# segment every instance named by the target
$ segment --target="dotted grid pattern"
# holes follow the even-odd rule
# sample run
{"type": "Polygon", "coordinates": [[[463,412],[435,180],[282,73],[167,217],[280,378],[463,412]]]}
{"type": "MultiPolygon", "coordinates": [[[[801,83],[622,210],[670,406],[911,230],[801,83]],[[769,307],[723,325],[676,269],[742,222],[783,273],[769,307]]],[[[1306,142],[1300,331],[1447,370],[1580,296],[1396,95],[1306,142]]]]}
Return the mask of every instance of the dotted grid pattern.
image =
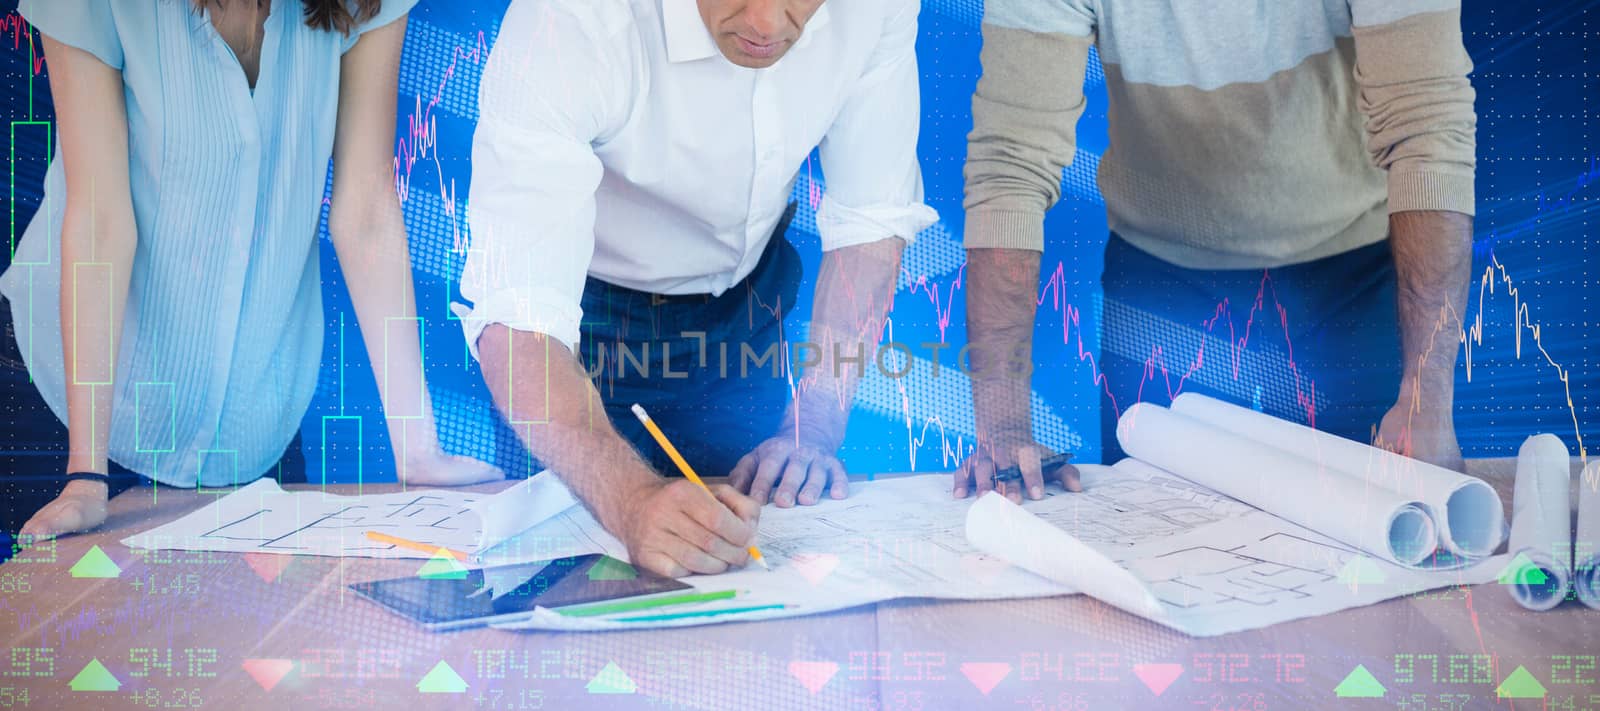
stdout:
{"type": "MultiPolygon", "coordinates": [[[[858,411],[879,415],[890,423],[889,437],[908,439],[906,466],[912,471],[954,467],[973,444],[976,428],[971,402],[971,381],[958,364],[960,343],[939,351],[937,376],[931,351],[917,343],[900,343],[904,348],[880,348],[879,358],[864,365],[858,385],[855,404],[858,411]],[[942,461],[928,461],[918,458],[934,452],[943,452],[942,461]]],[[[1085,443],[1082,435],[1057,413],[1051,402],[1036,390],[1031,396],[1032,424],[1037,441],[1057,451],[1080,452],[1085,443]]],[[[803,343],[809,336],[809,324],[801,324],[793,330],[793,338],[803,343]]]]}
{"type": "Polygon", "coordinates": [[[463,246],[470,243],[469,231],[464,201],[458,198],[452,210],[436,192],[413,190],[401,205],[410,235],[410,252],[413,269],[451,285],[458,282],[467,257],[464,250],[458,251],[455,247],[458,232],[463,246]]]}
{"type": "MultiPolygon", "coordinates": [[[[909,287],[919,275],[931,278],[953,272],[965,262],[965,256],[962,246],[961,226],[942,219],[918,235],[903,257],[903,268],[898,287],[903,290],[909,287]]],[[[1076,152],[1073,163],[1063,171],[1062,190],[1064,200],[1071,199],[1094,205],[1104,205],[1097,183],[1098,168],[1101,159],[1099,155],[1079,148],[1076,152]]],[[[813,188],[820,195],[826,190],[824,177],[802,169],[796,180],[790,199],[798,205],[790,228],[814,235],[819,235],[816,219],[816,210],[810,205],[813,188]]]]}
{"type": "MultiPolygon", "coordinates": [[[[905,344],[914,352],[908,361],[905,351],[885,348],[881,353],[882,368],[869,363],[858,385],[856,407],[885,417],[899,426],[906,426],[908,405],[911,431],[904,434],[915,444],[942,445],[932,450],[954,456],[931,462],[918,460],[924,447],[912,446],[907,464],[912,470],[947,469],[959,463],[959,458],[970,451],[976,430],[971,401],[971,380],[956,363],[957,348],[942,350],[937,378],[931,359],[915,355],[920,349],[913,344],[905,344]]],[[[1038,442],[1058,451],[1082,451],[1084,440],[1054,409],[1053,405],[1036,390],[1031,395],[1031,413],[1035,437],[1038,442]]]]}
{"type": "Polygon", "coordinates": [[[480,57],[480,45],[476,36],[449,31],[429,22],[413,17],[408,23],[405,48],[399,75],[399,89],[402,96],[422,98],[424,107],[437,95],[439,103],[436,109],[473,122],[477,120],[477,93],[488,48],[493,46],[499,26],[490,22],[482,26],[483,42],[480,57]],[[454,64],[453,74],[446,82],[443,71],[454,64]]]}
{"type": "Polygon", "coordinates": [[[1467,321],[1484,320],[1481,335],[1470,334],[1463,366],[1457,370],[1456,427],[1468,456],[1512,456],[1529,432],[1557,433],[1576,454],[1578,433],[1591,452],[1600,438],[1594,424],[1600,415],[1600,394],[1593,385],[1600,372],[1600,351],[1591,335],[1600,316],[1593,296],[1600,281],[1595,238],[1600,200],[1600,148],[1595,97],[1600,95],[1600,4],[1587,0],[1557,0],[1511,5],[1484,0],[1463,1],[1463,36],[1475,64],[1472,81],[1477,93],[1477,237],[1467,321]],[[1571,375],[1569,387],[1561,382],[1562,369],[1571,375]],[[1494,292],[1480,290],[1486,275],[1494,292]],[[1536,339],[1530,324],[1541,325],[1536,339]]]}
{"type": "MultiPolygon", "coordinates": [[[[1227,394],[1243,402],[1252,402],[1259,384],[1262,410],[1274,413],[1296,413],[1296,419],[1304,419],[1304,410],[1299,404],[1287,352],[1271,343],[1253,343],[1239,354],[1239,377],[1233,378],[1231,368],[1234,345],[1228,340],[1197,328],[1185,326],[1115,300],[1101,298],[1104,322],[1119,325],[1105,334],[1101,345],[1105,352],[1138,362],[1147,361],[1157,346],[1163,351],[1162,359],[1175,385],[1193,362],[1197,353],[1204,349],[1208,366],[1197,369],[1188,377],[1194,382],[1227,394]]],[[[1326,405],[1326,398],[1319,394],[1314,401],[1315,410],[1320,413],[1326,405]]],[[[1148,387],[1165,388],[1158,372],[1148,387]]],[[[1301,388],[1310,397],[1310,381],[1303,380],[1301,388]]],[[[1118,403],[1124,409],[1132,403],[1118,403]]]]}

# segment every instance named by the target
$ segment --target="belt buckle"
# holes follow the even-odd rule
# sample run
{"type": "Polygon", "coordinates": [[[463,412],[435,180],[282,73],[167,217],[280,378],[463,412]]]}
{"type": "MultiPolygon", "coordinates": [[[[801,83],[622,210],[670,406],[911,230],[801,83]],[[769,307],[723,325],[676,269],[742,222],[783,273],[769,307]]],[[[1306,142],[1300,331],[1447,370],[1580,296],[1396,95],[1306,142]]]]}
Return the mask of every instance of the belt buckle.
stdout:
{"type": "Polygon", "coordinates": [[[670,302],[670,298],[666,295],[655,293],[650,293],[651,307],[659,307],[670,302]]]}

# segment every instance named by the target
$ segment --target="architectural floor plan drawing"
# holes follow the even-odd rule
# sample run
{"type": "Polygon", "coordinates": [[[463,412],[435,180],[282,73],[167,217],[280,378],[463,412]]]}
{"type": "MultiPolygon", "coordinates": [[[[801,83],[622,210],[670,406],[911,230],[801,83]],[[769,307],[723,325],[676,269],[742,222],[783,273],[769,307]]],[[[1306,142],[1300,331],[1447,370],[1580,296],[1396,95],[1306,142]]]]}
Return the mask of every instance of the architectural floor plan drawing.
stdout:
{"type": "Polygon", "coordinates": [[[349,496],[328,495],[318,491],[285,491],[272,479],[257,480],[176,521],[125,539],[123,543],[132,547],[280,554],[393,558],[428,558],[432,553],[372,540],[365,535],[369,531],[467,553],[483,552],[574,506],[570,493],[551,477],[534,477],[492,495],[452,489],[415,489],[403,492],[349,496]]]}
{"type": "MultiPolygon", "coordinates": [[[[854,484],[847,500],[825,500],[814,507],[765,508],[757,540],[774,570],[754,568],[685,579],[706,589],[738,587],[742,605],[781,603],[790,606],[739,619],[798,616],[896,598],[998,599],[1084,592],[1163,624],[1197,635],[1218,634],[1331,612],[1413,592],[1493,576],[1490,564],[1467,571],[1438,572],[1410,570],[1365,556],[1350,547],[1136,461],[1128,460],[1114,467],[1080,466],[1085,492],[1074,495],[1055,489],[1045,499],[1008,507],[1037,526],[1000,533],[991,546],[973,536],[975,529],[1004,529],[1004,520],[988,520],[972,499],[952,500],[948,474],[897,478],[854,484]]],[[[531,531],[528,535],[574,540],[608,538],[585,514],[571,514],[559,523],[531,531]]],[[[601,629],[621,624],[548,615],[517,623],[512,628],[601,629]]],[[[667,624],[706,624],[720,621],[706,616],[667,624]]],[[[1015,514],[1002,511],[989,518],[1002,519],[1015,514]]]]}
{"type": "MultiPolygon", "coordinates": [[[[1433,570],[1407,568],[1369,557],[1349,546],[1267,513],[1208,493],[1176,477],[1131,459],[1109,468],[1092,465],[1081,467],[1087,492],[1100,491],[1117,513],[1089,526],[1047,509],[991,507],[997,517],[1031,516],[1075,537],[1111,564],[1133,574],[1128,584],[1139,585],[1159,609],[1135,613],[1195,635],[1215,635],[1328,613],[1433,588],[1493,580],[1505,563],[1502,557],[1488,559],[1468,568],[1433,570]],[[1099,538],[1099,530],[1136,525],[1127,538],[1099,538]],[[1179,518],[1197,522],[1192,526],[1174,522],[1179,518]],[[1174,504],[1181,501],[1195,502],[1191,507],[1174,504]]],[[[1049,556],[1049,552],[993,550],[994,554],[1029,569],[1048,573],[1052,561],[1028,560],[1028,556],[1049,556]]],[[[1071,573],[1046,576],[1071,585],[1071,573]]],[[[1134,602],[1107,600],[1127,610],[1134,602]]]]}
{"type": "MultiPolygon", "coordinates": [[[[1315,586],[1337,581],[1340,564],[1317,566],[1314,557],[1301,554],[1275,555],[1269,551],[1255,551],[1256,543],[1229,549],[1206,546],[1196,546],[1137,561],[1131,569],[1148,583],[1163,604],[1185,609],[1233,603],[1249,606],[1263,606],[1306,599],[1315,594],[1315,586]]],[[[1287,533],[1272,533],[1257,543],[1270,549],[1278,545],[1320,547],[1317,543],[1287,533]]]]}
{"type": "MultiPolygon", "coordinates": [[[[847,499],[785,509],[764,508],[757,540],[773,570],[754,567],[685,580],[705,589],[738,589],[740,606],[783,605],[756,617],[799,616],[897,598],[997,599],[1083,593],[1192,634],[1218,634],[1339,610],[1434,587],[1491,579],[1499,570],[1492,562],[1460,571],[1404,569],[1133,459],[1114,466],[1080,465],[1084,493],[1068,493],[1054,487],[1044,499],[1016,506],[993,494],[979,501],[952,499],[948,473],[855,483],[847,499]]],[[[491,495],[455,490],[426,490],[354,497],[329,496],[316,491],[286,492],[270,481],[258,481],[172,523],[125,540],[131,546],[264,553],[424,558],[430,554],[368,541],[367,530],[473,553],[477,565],[491,565],[599,552],[626,560],[626,548],[603,528],[555,477],[543,474],[491,495]]],[[[519,626],[564,629],[605,627],[605,620],[579,620],[539,615],[519,626]]],[[[673,624],[702,624],[725,621],[705,616],[673,624]]]]}
{"type": "Polygon", "coordinates": [[[442,496],[438,494],[405,494],[374,501],[342,505],[325,513],[274,519],[274,508],[263,507],[195,535],[198,542],[224,541],[228,544],[250,545],[263,552],[311,553],[323,546],[323,541],[353,539],[340,547],[346,554],[393,549],[394,545],[372,542],[363,533],[369,530],[395,534],[410,533],[409,539],[435,541],[452,548],[476,546],[481,525],[470,505],[479,499],[472,496],[442,496]]]}

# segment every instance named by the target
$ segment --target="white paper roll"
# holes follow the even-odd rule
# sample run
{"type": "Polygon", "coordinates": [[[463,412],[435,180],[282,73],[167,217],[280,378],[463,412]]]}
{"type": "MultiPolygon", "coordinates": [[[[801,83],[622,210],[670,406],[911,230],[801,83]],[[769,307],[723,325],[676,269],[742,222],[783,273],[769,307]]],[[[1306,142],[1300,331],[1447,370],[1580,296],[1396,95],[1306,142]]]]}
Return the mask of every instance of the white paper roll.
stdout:
{"type": "Polygon", "coordinates": [[[1138,403],[1128,409],[1118,422],[1118,439],[1125,451],[1131,456],[1378,557],[1408,567],[1416,567],[1436,550],[1435,524],[1422,504],[1383,487],[1375,486],[1335,469],[1149,403],[1138,403]]]}
{"type": "Polygon", "coordinates": [[[1511,577],[1508,587],[1513,598],[1525,608],[1542,611],[1554,608],[1569,594],[1572,575],[1570,537],[1570,458],[1565,444],[1555,435],[1542,434],[1528,438],[1519,450],[1514,488],[1513,511],[1509,551],[1516,569],[1508,572],[1511,577]]]}
{"type": "Polygon", "coordinates": [[[1040,519],[997,493],[990,492],[981,496],[968,510],[965,528],[967,539],[977,550],[1050,580],[1066,585],[1116,607],[1147,618],[1154,618],[1165,615],[1161,604],[1143,583],[1129,571],[1061,529],[1040,519]]]}
{"type": "Polygon", "coordinates": [[[1194,393],[1185,393],[1174,399],[1171,410],[1257,441],[1265,442],[1379,486],[1385,487],[1425,504],[1436,523],[1441,546],[1456,555],[1473,560],[1492,554],[1503,539],[1505,528],[1503,504],[1495,490],[1482,480],[1365,444],[1194,393]]]}
{"type": "Polygon", "coordinates": [[[1579,487],[1579,516],[1574,548],[1577,560],[1574,583],[1578,598],[1588,607],[1600,610],[1600,460],[1593,460],[1584,468],[1579,487]]]}

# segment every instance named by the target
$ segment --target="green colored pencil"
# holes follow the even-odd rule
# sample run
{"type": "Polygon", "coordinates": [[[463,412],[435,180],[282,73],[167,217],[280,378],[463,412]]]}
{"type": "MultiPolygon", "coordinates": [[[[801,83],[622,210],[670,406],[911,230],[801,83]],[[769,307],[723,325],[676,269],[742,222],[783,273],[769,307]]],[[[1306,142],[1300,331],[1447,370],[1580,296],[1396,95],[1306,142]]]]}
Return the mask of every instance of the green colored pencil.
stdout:
{"type": "Polygon", "coordinates": [[[625,600],[613,602],[605,602],[561,608],[554,611],[565,616],[582,617],[605,615],[676,605],[731,599],[737,595],[737,590],[724,590],[713,592],[692,592],[660,597],[625,600]]]}

